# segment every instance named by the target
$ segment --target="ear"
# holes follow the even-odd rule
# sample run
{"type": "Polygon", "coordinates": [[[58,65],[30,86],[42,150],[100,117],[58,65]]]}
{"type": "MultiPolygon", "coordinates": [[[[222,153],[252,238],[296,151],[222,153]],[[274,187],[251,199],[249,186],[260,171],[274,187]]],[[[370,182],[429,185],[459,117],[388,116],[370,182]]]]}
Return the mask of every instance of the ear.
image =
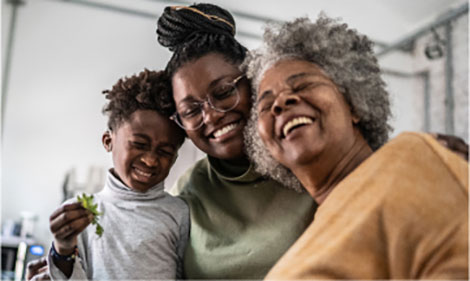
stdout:
{"type": "Polygon", "coordinates": [[[361,118],[357,117],[354,113],[352,116],[352,121],[354,125],[357,125],[359,123],[360,119],[361,118]]]}
{"type": "Polygon", "coordinates": [[[356,114],[350,105],[349,108],[349,109],[351,117],[352,123],[353,125],[357,125],[360,121],[360,119],[357,115],[357,112],[356,114]]]}
{"type": "Polygon", "coordinates": [[[105,132],[104,131],[102,138],[102,142],[104,147],[107,152],[111,152],[112,150],[112,134],[109,130],[105,132]]]}

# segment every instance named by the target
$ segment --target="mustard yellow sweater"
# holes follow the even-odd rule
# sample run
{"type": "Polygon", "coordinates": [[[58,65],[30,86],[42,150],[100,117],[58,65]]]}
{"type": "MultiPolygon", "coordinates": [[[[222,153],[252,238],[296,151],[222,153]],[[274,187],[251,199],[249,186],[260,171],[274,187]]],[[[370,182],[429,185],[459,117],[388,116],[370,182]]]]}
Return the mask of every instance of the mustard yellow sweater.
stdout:
{"type": "Polygon", "coordinates": [[[319,208],[315,216],[315,220],[301,237],[268,274],[267,279],[464,279],[468,279],[468,163],[436,142],[433,138],[428,135],[414,133],[404,133],[384,146],[363,163],[337,186],[319,208]]]}

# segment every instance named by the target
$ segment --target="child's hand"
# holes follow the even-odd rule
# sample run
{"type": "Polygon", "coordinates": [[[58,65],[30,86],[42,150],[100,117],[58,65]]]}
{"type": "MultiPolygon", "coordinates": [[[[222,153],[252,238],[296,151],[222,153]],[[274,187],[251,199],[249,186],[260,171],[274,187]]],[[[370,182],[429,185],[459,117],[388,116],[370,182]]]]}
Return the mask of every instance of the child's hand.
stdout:
{"type": "Polygon", "coordinates": [[[72,253],[77,243],[77,236],[93,221],[93,216],[90,211],[85,209],[79,201],[75,203],[72,203],[63,205],[54,211],[50,218],[50,230],[54,237],[54,247],[60,255],[68,255],[72,253]]]}
{"type": "Polygon", "coordinates": [[[28,262],[25,275],[25,279],[29,281],[30,280],[34,281],[45,280],[50,280],[50,276],[48,272],[47,258],[46,257],[42,257],[42,258],[28,262]]]}

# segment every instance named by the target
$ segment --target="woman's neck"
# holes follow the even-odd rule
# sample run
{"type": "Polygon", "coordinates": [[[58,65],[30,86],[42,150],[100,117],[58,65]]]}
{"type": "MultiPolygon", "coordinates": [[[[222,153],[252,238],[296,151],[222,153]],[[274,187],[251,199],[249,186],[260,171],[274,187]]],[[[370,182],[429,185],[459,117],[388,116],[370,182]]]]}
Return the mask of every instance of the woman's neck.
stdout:
{"type": "Polygon", "coordinates": [[[328,172],[322,174],[311,172],[321,170],[328,167],[322,166],[322,163],[317,163],[318,167],[314,167],[310,166],[301,168],[293,172],[298,178],[306,189],[319,205],[322,203],[336,186],[340,182],[370,156],[373,152],[369,145],[358,131],[354,142],[350,148],[346,150],[347,152],[341,157],[339,161],[330,168],[328,172]]]}
{"type": "Polygon", "coordinates": [[[222,174],[229,177],[237,177],[243,175],[248,169],[250,165],[250,162],[247,157],[238,158],[224,159],[217,158],[213,157],[210,158],[212,158],[211,162],[214,167],[216,167],[217,171],[222,174]]]}
{"type": "Polygon", "coordinates": [[[249,164],[250,162],[246,156],[244,155],[245,156],[238,158],[224,159],[222,160],[233,165],[240,166],[244,166],[249,164]]]}

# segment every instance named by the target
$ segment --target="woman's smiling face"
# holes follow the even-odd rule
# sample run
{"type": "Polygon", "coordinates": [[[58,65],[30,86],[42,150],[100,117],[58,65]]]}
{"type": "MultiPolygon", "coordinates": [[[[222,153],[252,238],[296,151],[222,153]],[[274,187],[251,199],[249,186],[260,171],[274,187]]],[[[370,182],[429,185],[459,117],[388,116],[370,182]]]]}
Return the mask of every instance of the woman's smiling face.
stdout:
{"type": "Polygon", "coordinates": [[[350,147],[353,140],[354,130],[358,130],[354,125],[358,120],[352,116],[349,106],[335,84],[324,73],[318,66],[307,61],[295,59],[285,59],[277,63],[266,71],[259,85],[256,108],[259,115],[258,130],[261,137],[266,146],[275,159],[288,168],[293,169],[299,166],[308,165],[316,161],[324,161],[334,163],[344,155],[346,149],[350,147]]]}
{"type": "MultiPolygon", "coordinates": [[[[240,96],[238,103],[234,108],[226,112],[215,111],[207,102],[203,104],[203,122],[201,127],[195,130],[185,130],[188,136],[198,148],[211,156],[222,159],[235,159],[244,157],[244,143],[243,130],[248,118],[251,105],[250,100],[250,85],[246,79],[242,78],[235,86],[240,96]]],[[[194,61],[188,63],[176,71],[172,78],[172,83],[174,99],[176,104],[177,112],[181,115],[186,103],[190,103],[206,101],[208,96],[222,86],[230,83],[242,74],[236,65],[229,63],[221,54],[215,53],[210,53],[194,61]]]]}

